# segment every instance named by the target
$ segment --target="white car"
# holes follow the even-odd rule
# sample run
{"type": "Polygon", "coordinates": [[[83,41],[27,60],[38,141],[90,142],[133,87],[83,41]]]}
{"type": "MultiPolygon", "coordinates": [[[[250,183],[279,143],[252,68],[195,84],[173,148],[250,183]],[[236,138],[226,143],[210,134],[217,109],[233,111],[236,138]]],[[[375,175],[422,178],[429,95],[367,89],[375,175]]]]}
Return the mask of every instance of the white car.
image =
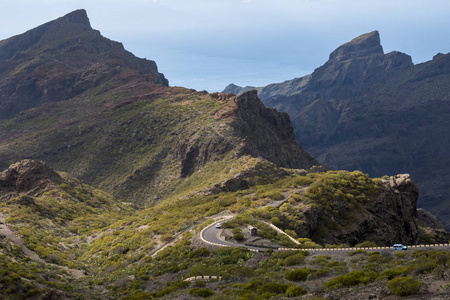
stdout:
{"type": "Polygon", "coordinates": [[[221,223],[217,223],[215,226],[215,228],[220,229],[221,227],[221,223]]]}

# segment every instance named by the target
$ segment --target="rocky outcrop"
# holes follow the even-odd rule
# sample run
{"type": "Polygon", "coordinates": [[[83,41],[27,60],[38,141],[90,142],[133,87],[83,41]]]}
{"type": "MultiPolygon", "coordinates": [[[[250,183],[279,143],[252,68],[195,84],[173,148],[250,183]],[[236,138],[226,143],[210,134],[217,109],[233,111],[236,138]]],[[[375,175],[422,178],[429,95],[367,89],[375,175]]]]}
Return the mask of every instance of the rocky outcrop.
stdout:
{"type": "MultiPolygon", "coordinates": [[[[42,161],[30,160],[24,160],[14,164],[0,174],[0,202],[16,197],[21,194],[31,193],[36,190],[42,191],[44,188],[50,184],[58,184],[62,183],[62,179],[59,174],[50,168],[42,161]]],[[[25,195],[19,199],[20,204],[27,205],[34,203],[34,199],[25,195]]]]}
{"type": "MultiPolygon", "coordinates": [[[[170,153],[173,159],[181,161],[180,177],[185,178],[199,170],[209,162],[219,160],[225,157],[228,153],[233,152],[235,157],[249,156],[262,159],[273,163],[270,168],[277,167],[308,169],[315,165],[319,165],[316,160],[303,149],[295,138],[294,132],[289,117],[286,113],[280,113],[273,109],[265,107],[258,97],[256,91],[251,91],[237,97],[232,94],[211,94],[212,98],[227,102],[214,116],[215,121],[209,124],[208,129],[199,134],[186,134],[188,138],[181,133],[177,144],[170,153]]],[[[241,176],[237,175],[223,183],[217,184],[213,190],[220,186],[222,191],[228,191],[240,189],[255,184],[242,180],[241,176]]],[[[248,176],[262,174],[262,169],[257,172],[253,169],[242,172],[248,176]]]]}
{"type": "MultiPolygon", "coordinates": [[[[370,197],[368,202],[359,207],[354,206],[350,209],[345,202],[340,203],[342,211],[349,211],[352,216],[353,220],[349,225],[343,225],[339,228],[332,231],[327,239],[327,243],[334,244],[347,244],[353,246],[364,241],[375,239],[379,245],[390,245],[396,243],[402,243],[410,245],[416,244],[419,239],[418,234],[419,230],[417,210],[418,189],[409,174],[402,174],[390,177],[382,182],[380,191],[370,197]]],[[[328,212],[322,205],[306,205],[303,209],[303,225],[296,230],[300,237],[314,237],[316,232],[321,226],[322,216],[328,212]]]]}
{"type": "Polygon", "coordinates": [[[288,113],[280,113],[273,109],[265,107],[258,97],[257,92],[253,90],[237,97],[235,101],[237,107],[234,121],[231,126],[235,129],[235,133],[244,139],[242,146],[240,148],[240,153],[264,158],[272,162],[276,165],[282,167],[302,169],[307,169],[315,165],[319,165],[317,161],[303,149],[295,138],[294,132],[288,113]]]}
{"type": "Polygon", "coordinates": [[[10,118],[27,109],[39,106],[47,102],[56,102],[70,99],[88,90],[116,77],[127,75],[141,76],[150,82],[169,85],[163,74],[159,73],[155,62],[138,58],[124,49],[122,44],[110,40],[101,36],[100,32],[92,29],[85,10],[77,10],[60,18],[42,25],[25,33],[0,42],[0,119],[10,118]]]}

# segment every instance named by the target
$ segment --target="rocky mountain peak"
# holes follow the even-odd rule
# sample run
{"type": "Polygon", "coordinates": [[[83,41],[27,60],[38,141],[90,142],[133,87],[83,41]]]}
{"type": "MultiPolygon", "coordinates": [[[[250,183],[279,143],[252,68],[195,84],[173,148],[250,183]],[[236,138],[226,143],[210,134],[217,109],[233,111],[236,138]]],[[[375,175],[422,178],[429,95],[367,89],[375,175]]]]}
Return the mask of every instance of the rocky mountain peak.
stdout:
{"type": "Polygon", "coordinates": [[[124,49],[123,45],[102,36],[99,31],[91,28],[86,11],[81,9],[72,12],[64,16],[6,40],[0,41],[0,104],[0,119],[13,117],[22,111],[50,102],[57,102],[71,99],[85,92],[90,89],[106,82],[116,80],[122,83],[126,80],[168,85],[167,79],[160,73],[154,61],[139,58],[124,49]]]}
{"type": "MultiPolygon", "coordinates": [[[[63,41],[85,33],[88,31],[93,31],[90,24],[86,11],[82,9],[71,12],[64,16],[34,28],[24,33],[5,40],[0,43],[0,61],[13,58],[20,52],[22,56],[26,53],[21,53],[28,50],[33,47],[36,47],[43,40],[45,44],[52,40],[59,40],[63,41]]],[[[100,34],[96,31],[95,31],[98,35],[100,34]]]]}
{"type": "Polygon", "coordinates": [[[385,55],[382,48],[378,31],[374,31],[355,38],[339,47],[331,53],[329,59],[325,64],[314,71],[304,90],[312,93],[312,101],[321,98],[322,100],[339,99],[346,99],[365,94],[375,85],[379,84],[382,78],[394,74],[396,70],[402,70],[413,66],[411,57],[405,54],[398,52],[392,52],[385,55]]]}
{"type": "Polygon", "coordinates": [[[86,25],[90,27],[90,23],[86,10],[82,9],[77,9],[79,10],[76,10],[67,14],[59,19],[56,20],[59,21],[65,21],[71,23],[75,23],[82,24],[86,25]]]}
{"type": "Polygon", "coordinates": [[[383,55],[383,49],[380,42],[380,37],[378,31],[372,31],[374,32],[367,33],[355,38],[339,47],[334,51],[330,55],[329,60],[342,61],[357,57],[361,57],[369,55],[383,55]]]}

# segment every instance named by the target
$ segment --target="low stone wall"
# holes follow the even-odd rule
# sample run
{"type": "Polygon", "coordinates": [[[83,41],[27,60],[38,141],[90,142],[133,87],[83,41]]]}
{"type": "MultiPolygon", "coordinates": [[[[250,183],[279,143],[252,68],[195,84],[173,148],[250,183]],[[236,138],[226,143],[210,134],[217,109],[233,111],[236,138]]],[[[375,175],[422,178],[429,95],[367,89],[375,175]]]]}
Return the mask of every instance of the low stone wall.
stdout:
{"type": "Polygon", "coordinates": [[[189,277],[191,278],[184,279],[184,281],[188,281],[190,282],[198,280],[220,280],[223,278],[220,276],[195,276],[193,277],[189,277]]]}

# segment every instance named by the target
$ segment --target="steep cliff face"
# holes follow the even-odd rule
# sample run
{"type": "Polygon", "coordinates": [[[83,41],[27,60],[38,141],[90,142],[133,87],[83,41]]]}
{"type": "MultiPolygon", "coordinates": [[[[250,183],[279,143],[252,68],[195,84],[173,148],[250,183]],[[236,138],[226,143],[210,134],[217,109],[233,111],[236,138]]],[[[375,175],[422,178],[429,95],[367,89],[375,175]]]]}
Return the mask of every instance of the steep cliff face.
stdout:
{"type": "Polygon", "coordinates": [[[321,240],[325,235],[327,243],[355,245],[362,242],[371,240],[381,245],[388,245],[396,243],[414,244],[418,243],[419,221],[417,210],[418,189],[408,173],[389,177],[380,184],[381,188],[370,195],[366,195],[368,199],[357,204],[340,200],[335,204],[328,204],[340,213],[335,216],[325,204],[304,206],[302,214],[303,224],[296,229],[300,236],[321,240]],[[326,220],[332,220],[337,225],[328,225],[326,220]]]}
{"type": "Polygon", "coordinates": [[[85,10],[77,10],[63,17],[40,26],[25,33],[0,42],[0,119],[9,118],[24,110],[42,105],[43,103],[67,100],[79,95],[88,90],[96,87],[101,83],[125,76],[140,76],[153,83],[169,85],[163,74],[159,73],[155,62],[144,59],[137,58],[123,48],[122,44],[112,41],[101,36],[100,32],[92,29],[85,10]]]}
{"type": "Polygon", "coordinates": [[[295,138],[294,132],[288,113],[280,113],[273,109],[265,107],[258,97],[256,91],[250,91],[236,98],[236,116],[231,125],[235,130],[238,135],[244,137],[244,142],[239,152],[257,157],[262,157],[274,163],[279,166],[289,168],[309,168],[319,163],[303,149],[295,138]]]}
{"type": "Polygon", "coordinates": [[[374,31],[359,37],[337,48],[330,56],[328,61],[294,87],[285,90],[287,82],[258,88],[260,98],[267,105],[289,113],[293,124],[296,136],[304,148],[321,162],[334,169],[361,170],[373,176],[379,176],[403,173],[411,173],[421,191],[418,205],[436,214],[450,229],[450,214],[448,203],[449,189],[447,183],[450,179],[450,140],[448,130],[450,123],[450,87],[447,83],[450,79],[450,54],[438,54],[430,61],[413,66],[410,56],[396,51],[384,54],[378,32],[374,31]],[[275,86],[279,87],[278,92],[269,94],[265,92],[275,86]]]}
{"type": "Polygon", "coordinates": [[[367,212],[358,224],[351,230],[347,232],[337,234],[335,237],[338,241],[354,244],[361,241],[357,237],[371,237],[375,236],[382,237],[381,242],[387,245],[393,244],[401,242],[407,244],[417,244],[418,240],[418,228],[417,202],[419,191],[409,174],[401,174],[390,177],[382,183],[382,192],[376,197],[371,199],[368,203],[366,207],[367,212]]]}

